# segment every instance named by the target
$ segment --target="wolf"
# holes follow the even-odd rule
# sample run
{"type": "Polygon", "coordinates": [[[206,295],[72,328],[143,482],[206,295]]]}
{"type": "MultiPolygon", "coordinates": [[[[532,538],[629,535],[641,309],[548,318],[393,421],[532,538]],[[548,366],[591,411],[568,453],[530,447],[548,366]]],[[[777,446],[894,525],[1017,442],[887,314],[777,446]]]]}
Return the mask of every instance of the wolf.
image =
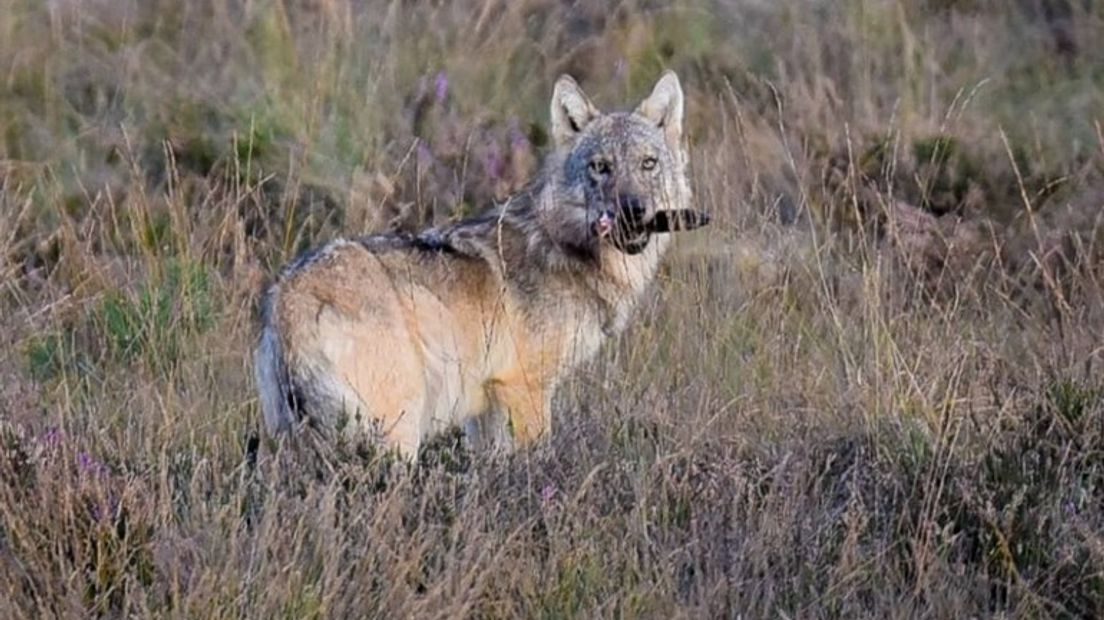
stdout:
{"type": "Polygon", "coordinates": [[[569,372],[593,356],[602,343],[625,329],[635,305],[654,277],[674,231],[693,229],[708,223],[708,215],[692,209],[687,152],[683,144],[684,95],[676,74],[667,71],[633,112],[601,113],[569,75],[555,82],[551,104],[551,146],[539,173],[517,195],[475,217],[412,234],[379,234],[336,240],[298,257],[283,269],[262,297],[260,334],[253,356],[260,407],[267,430],[276,437],[304,424],[331,433],[367,433],[410,459],[429,435],[450,427],[482,427],[522,448],[551,433],[553,393],[569,372]]]}

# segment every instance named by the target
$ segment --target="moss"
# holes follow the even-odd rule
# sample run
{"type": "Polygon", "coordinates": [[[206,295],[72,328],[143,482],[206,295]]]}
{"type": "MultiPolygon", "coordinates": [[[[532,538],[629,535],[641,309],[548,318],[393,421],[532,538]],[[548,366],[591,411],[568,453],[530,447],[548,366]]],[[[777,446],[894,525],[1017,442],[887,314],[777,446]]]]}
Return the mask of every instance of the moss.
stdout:
{"type": "Polygon", "coordinates": [[[33,337],[26,343],[24,351],[28,371],[33,378],[38,381],[45,381],[55,378],[62,372],[71,356],[72,334],[62,331],[57,331],[33,337]]]}

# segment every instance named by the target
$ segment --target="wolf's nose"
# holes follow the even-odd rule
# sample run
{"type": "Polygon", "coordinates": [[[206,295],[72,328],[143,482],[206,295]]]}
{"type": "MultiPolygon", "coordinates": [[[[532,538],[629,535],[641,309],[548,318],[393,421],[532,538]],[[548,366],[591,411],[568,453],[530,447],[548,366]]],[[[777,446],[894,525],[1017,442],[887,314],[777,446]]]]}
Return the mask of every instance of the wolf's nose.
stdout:
{"type": "Polygon", "coordinates": [[[641,222],[646,213],[646,209],[642,200],[635,196],[629,195],[619,195],[617,199],[617,203],[621,216],[630,221],[635,222],[641,222]]]}

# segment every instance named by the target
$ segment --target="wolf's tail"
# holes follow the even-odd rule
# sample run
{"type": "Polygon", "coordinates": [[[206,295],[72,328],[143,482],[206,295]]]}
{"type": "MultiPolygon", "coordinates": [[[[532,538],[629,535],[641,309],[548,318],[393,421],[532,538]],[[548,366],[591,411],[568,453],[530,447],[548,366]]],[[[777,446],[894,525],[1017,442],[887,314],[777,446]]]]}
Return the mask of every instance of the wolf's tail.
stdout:
{"type": "Polygon", "coordinates": [[[274,323],[275,305],[279,292],[278,285],[273,285],[262,300],[262,331],[253,355],[254,374],[259,396],[260,405],[266,428],[270,434],[275,435],[291,429],[295,423],[296,415],[290,404],[291,385],[285,357],[279,333],[274,323]]]}

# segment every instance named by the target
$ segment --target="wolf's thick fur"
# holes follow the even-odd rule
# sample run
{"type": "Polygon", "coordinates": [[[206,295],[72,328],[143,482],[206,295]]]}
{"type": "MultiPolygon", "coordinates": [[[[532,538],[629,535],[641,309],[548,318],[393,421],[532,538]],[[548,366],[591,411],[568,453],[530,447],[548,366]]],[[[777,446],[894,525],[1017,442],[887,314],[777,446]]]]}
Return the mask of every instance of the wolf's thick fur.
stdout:
{"type": "Polygon", "coordinates": [[[305,420],[320,428],[372,432],[407,455],[414,455],[425,436],[454,424],[470,426],[473,421],[510,427],[516,444],[524,445],[550,431],[552,394],[564,375],[594,354],[604,339],[623,330],[636,301],[654,276],[669,235],[644,233],[646,226],[627,226],[628,221],[648,223],[657,212],[689,207],[691,198],[682,139],[683,95],[677,76],[669,71],[633,113],[600,113],[569,76],[557,80],[552,100],[552,135],[555,146],[538,177],[520,194],[480,216],[417,235],[379,235],[335,241],[288,264],[264,296],[262,332],[253,359],[265,424],[272,433],[288,430],[305,420]]]}

